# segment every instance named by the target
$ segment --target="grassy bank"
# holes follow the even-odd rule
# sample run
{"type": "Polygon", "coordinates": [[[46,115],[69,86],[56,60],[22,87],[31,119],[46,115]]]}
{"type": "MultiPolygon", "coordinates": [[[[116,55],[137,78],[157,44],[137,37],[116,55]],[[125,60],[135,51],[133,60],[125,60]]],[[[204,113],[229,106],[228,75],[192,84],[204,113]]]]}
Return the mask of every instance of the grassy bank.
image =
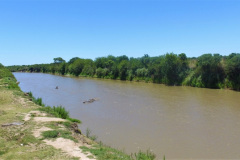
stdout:
{"type": "Polygon", "coordinates": [[[34,98],[31,93],[24,93],[21,91],[15,78],[10,71],[5,68],[4,66],[0,65],[0,141],[0,159],[101,159],[99,160],[108,159],[121,159],[132,160],[136,159],[138,160],[143,159],[150,160],[155,158],[154,154],[150,152],[139,152],[135,154],[128,155],[123,152],[93,141],[88,137],[84,136],[78,128],[76,123],[82,123],[79,120],[70,118],[68,113],[63,106],[53,107],[45,106],[40,98],[34,98]]]}
{"type": "MultiPolygon", "coordinates": [[[[43,140],[38,138],[34,137],[33,132],[36,127],[40,127],[42,125],[48,125],[47,123],[39,124],[34,120],[24,121],[25,116],[30,112],[39,110],[40,106],[31,101],[29,96],[23,93],[19,88],[16,80],[10,71],[9,71],[2,66],[0,68],[0,131],[0,159],[77,159],[74,157],[72,157],[64,153],[60,150],[53,147],[45,144],[43,140]],[[10,125],[15,122],[16,122],[22,125],[10,125]]],[[[35,116],[31,114],[31,119],[35,116]]]]}

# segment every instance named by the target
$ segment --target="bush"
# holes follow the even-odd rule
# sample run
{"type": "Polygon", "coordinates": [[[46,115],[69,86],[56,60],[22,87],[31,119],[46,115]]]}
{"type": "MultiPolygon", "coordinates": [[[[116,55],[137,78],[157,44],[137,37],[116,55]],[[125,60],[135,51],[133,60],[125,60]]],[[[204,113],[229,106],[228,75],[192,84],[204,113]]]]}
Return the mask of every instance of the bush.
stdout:
{"type": "Polygon", "coordinates": [[[231,54],[227,57],[226,66],[225,70],[227,74],[228,83],[229,85],[227,86],[231,86],[230,88],[234,89],[239,91],[240,89],[240,54],[233,53],[231,54]]]}
{"type": "Polygon", "coordinates": [[[40,106],[44,106],[44,104],[42,102],[42,98],[36,98],[38,99],[33,98],[33,102],[38,105],[40,106]]]}
{"type": "Polygon", "coordinates": [[[33,98],[32,92],[30,92],[32,91],[28,92],[29,97],[32,98],[33,98]]]}
{"type": "MultiPolygon", "coordinates": [[[[144,152],[140,150],[139,152],[134,154],[136,160],[154,160],[156,157],[156,155],[150,151],[148,150],[145,152],[144,152]]],[[[135,158],[133,157],[132,157],[133,159],[135,158]]]]}
{"type": "Polygon", "coordinates": [[[56,106],[58,107],[53,106],[53,111],[55,114],[56,116],[57,114],[57,117],[65,119],[69,118],[69,112],[65,110],[65,108],[61,106],[56,106]]]}

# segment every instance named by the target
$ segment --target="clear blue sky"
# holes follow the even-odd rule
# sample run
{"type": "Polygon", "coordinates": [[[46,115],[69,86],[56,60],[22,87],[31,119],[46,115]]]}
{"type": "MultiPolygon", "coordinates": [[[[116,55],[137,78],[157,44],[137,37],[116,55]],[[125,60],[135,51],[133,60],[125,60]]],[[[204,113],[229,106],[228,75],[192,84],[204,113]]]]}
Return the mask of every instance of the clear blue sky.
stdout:
{"type": "Polygon", "coordinates": [[[55,57],[61,57],[67,61],[73,57],[88,58],[94,59],[97,57],[106,56],[111,54],[115,56],[124,55],[131,57],[140,57],[146,54],[153,56],[163,55],[169,52],[173,52],[177,54],[184,53],[189,57],[196,57],[206,53],[219,53],[223,55],[227,55],[233,52],[240,52],[240,0],[234,0],[146,0],[60,0],[62,1],[54,0],[0,0],[0,62],[4,65],[15,65],[32,64],[51,63],[55,57]]]}

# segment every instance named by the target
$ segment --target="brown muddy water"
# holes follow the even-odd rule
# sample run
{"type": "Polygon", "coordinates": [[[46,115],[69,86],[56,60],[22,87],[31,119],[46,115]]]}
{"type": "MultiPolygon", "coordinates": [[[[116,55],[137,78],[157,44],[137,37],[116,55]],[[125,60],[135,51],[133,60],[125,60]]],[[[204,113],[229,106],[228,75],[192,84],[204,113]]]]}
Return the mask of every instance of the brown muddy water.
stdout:
{"type": "Polygon", "coordinates": [[[20,83],[21,89],[25,92],[31,91],[35,97],[41,97],[46,105],[54,106],[61,105],[67,109],[72,117],[80,119],[83,123],[79,128],[84,132],[88,128],[97,136],[99,141],[116,148],[124,150],[129,153],[150,149],[157,155],[157,159],[162,159],[163,155],[168,159],[240,159],[240,93],[228,90],[221,90],[205,89],[189,87],[168,87],[163,85],[109,80],[81,78],[71,78],[38,73],[13,73],[20,83]],[[87,104],[82,102],[91,98],[97,98],[100,100],[87,104]],[[60,89],[55,89],[57,85],[60,89]]]}

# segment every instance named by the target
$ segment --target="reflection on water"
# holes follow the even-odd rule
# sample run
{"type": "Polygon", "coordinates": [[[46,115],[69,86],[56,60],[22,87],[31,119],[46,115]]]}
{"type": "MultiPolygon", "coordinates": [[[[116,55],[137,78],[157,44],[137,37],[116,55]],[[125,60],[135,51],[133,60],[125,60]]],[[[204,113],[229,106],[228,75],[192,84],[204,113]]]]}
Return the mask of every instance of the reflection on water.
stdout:
{"type": "Polygon", "coordinates": [[[19,82],[21,89],[25,92],[31,91],[35,97],[42,97],[44,103],[53,106],[61,105],[68,109],[72,117],[80,119],[83,123],[80,127],[83,132],[89,127],[96,136],[106,144],[122,149],[129,153],[141,150],[151,149],[159,157],[156,159],[161,159],[165,154],[167,158],[190,158],[199,159],[204,158],[212,159],[223,158],[240,158],[240,154],[239,150],[240,146],[240,93],[228,90],[216,90],[187,87],[168,87],[163,85],[107,80],[80,78],[71,78],[38,73],[13,73],[19,82]],[[97,98],[100,100],[87,104],[82,102],[91,98],[97,98]],[[57,85],[60,89],[55,89],[57,85]]]}

